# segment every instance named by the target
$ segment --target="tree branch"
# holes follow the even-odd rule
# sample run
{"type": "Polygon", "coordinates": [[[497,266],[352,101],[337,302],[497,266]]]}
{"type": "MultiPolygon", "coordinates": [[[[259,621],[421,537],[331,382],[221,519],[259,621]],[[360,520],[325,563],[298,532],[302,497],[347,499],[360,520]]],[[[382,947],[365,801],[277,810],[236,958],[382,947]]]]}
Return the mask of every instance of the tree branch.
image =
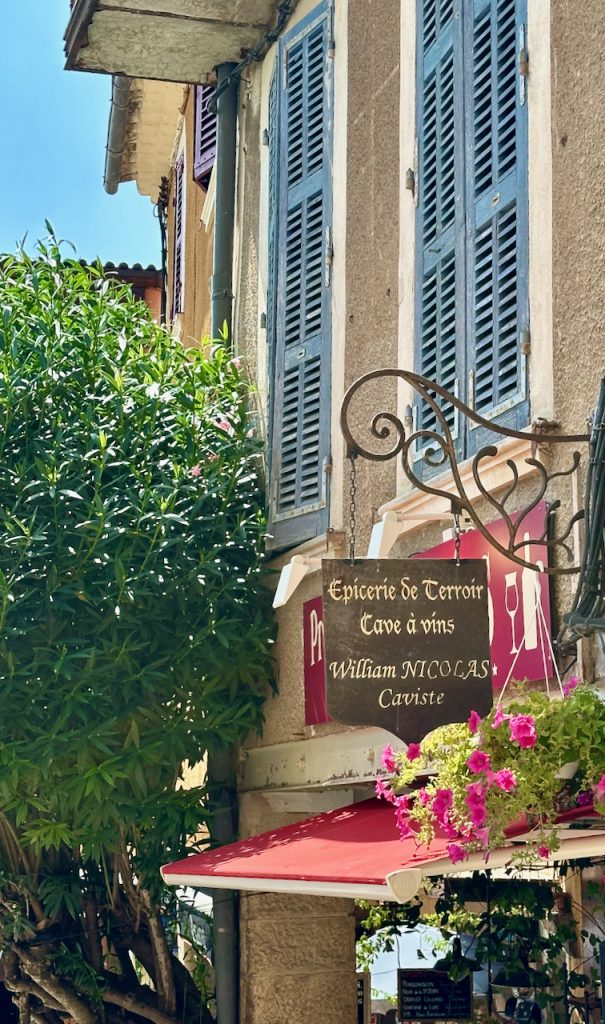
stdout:
{"type": "Polygon", "coordinates": [[[59,1004],[62,1009],[66,1011],[80,1024],[101,1024],[101,1017],[89,1004],[82,999],[67,985],[56,977],[49,968],[48,964],[34,956],[29,950],[18,946],[15,951],[22,966],[33,981],[49,994],[54,1001],[59,1004]]]}
{"type": "Polygon", "coordinates": [[[172,964],[173,958],[168,947],[164,929],[158,912],[149,893],[145,890],[141,890],[140,893],[146,918],[153,955],[155,970],[154,980],[160,1008],[169,1015],[174,1015],[176,1011],[176,992],[172,964]]]}
{"type": "MultiPolygon", "coordinates": [[[[186,1020],[190,1019],[198,1021],[202,1024],[212,1024],[214,1019],[203,1001],[190,973],[182,962],[171,954],[173,974],[177,996],[177,1015],[179,1020],[186,1020]]],[[[153,977],[154,963],[151,945],[147,934],[140,931],[134,932],[125,923],[120,928],[121,933],[120,938],[115,937],[114,941],[126,951],[130,950],[152,978],[153,977]]]]}
{"type": "Polygon", "coordinates": [[[19,1024],[31,1024],[31,1011],[29,997],[27,993],[22,991],[19,995],[18,1000],[19,1024]]]}
{"type": "Polygon", "coordinates": [[[88,947],[91,964],[97,972],[101,972],[103,968],[103,956],[98,926],[98,909],[95,901],[92,896],[86,896],[83,900],[84,931],[86,943],[88,947]]]}
{"type": "Polygon", "coordinates": [[[107,988],[101,993],[104,1003],[113,1004],[145,1018],[155,1024],[176,1024],[176,1017],[172,1014],[167,1014],[161,1010],[154,1006],[149,1004],[142,999],[136,997],[131,993],[125,993],[112,989],[107,988]]]}
{"type": "Polygon", "coordinates": [[[8,990],[16,994],[25,993],[37,999],[51,1010],[63,1011],[64,1007],[53,999],[44,989],[32,981],[19,975],[18,962],[17,956],[13,950],[8,950],[3,954],[4,976],[4,984],[8,990]]]}

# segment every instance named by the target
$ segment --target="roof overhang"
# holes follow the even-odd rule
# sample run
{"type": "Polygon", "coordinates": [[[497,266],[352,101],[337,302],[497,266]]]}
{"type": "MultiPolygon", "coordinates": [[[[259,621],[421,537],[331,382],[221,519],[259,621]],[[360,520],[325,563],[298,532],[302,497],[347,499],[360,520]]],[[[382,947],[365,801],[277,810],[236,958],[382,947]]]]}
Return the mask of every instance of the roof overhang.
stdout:
{"type": "MultiPolygon", "coordinates": [[[[413,898],[425,878],[486,869],[486,863],[480,853],[455,866],[447,856],[448,837],[437,835],[429,847],[418,843],[412,838],[401,840],[396,827],[393,807],[372,799],[171,863],[161,868],[166,884],[207,889],[215,888],[406,902],[413,898]]],[[[559,820],[560,848],[547,862],[605,856],[605,820],[591,809],[579,808],[562,815],[559,820]]],[[[524,825],[512,827],[506,846],[490,854],[489,868],[500,868],[514,864],[514,854],[532,838],[524,825]]]]}
{"type": "Polygon", "coordinates": [[[279,0],[75,0],[65,35],[66,66],[70,69],[110,73],[132,77],[184,83],[204,83],[217,65],[231,61],[240,61],[247,51],[259,45],[276,20],[279,0]]]}
{"type": "Polygon", "coordinates": [[[111,194],[116,192],[120,183],[135,180],[139,193],[156,201],[162,177],[170,174],[171,158],[178,130],[184,98],[184,87],[179,84],[152,80],[132,79],[114,75],[113,79],[104,178],[105,190],[111,194]]]}

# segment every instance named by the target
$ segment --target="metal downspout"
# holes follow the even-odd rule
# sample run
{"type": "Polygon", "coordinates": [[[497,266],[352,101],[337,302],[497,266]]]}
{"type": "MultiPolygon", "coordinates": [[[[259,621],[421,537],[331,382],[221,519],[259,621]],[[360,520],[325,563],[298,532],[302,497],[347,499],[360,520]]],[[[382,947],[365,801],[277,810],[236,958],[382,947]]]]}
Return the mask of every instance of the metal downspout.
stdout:
{"type": "Polygon", "coordinates": [[[213,270],[211,294],[211,334],[213,338],[218,338],[226,321],[230,340],[232,336],[232,274],[236,171],[236,137],[239,76],[234,76],[230,82],[229,77],[236,66],[233,62],[217,66],[217,145],[215,166],[216,184],[213,255],[213,270]]]}
{"type": "MultiPolygon", "coordinates": [[[[239,958],[237,893],[232,890],[215,889],[212,893],[213,903],[213,961],[215,977],[217,1024],[239,1024],[239,958]]],[[[221,845],[237,840],[237,797],[235,781],[235,749],[210,752],[208,758],[208,774],[211,833],[212,841],[221,845]]]]}
{"type": "MultiPolygon", "coordinates": [[[[211,332],[213,338],[218,338],[226,322],[230,343],[232,338],[232,278],[236,167],[236,137],[239,76],[229,77],[236,64],[226,63],[217,67],[217,145],[215,165],[216,183],[211,300],[211,332]]],[[[237,919],[237,894],[230,890],[213,890],[214,961],[216,990],[217,1024],[239,1024],[239,953],[237,919]]],[[[237,838],[237,797],[235,781],[235,749],[209,752],[208,763],[209,791],[213,840],[218,843],[227,843],[237,838]]]]}
{"type": "Polygon", "coordinates": [[[132,78],[115,74],[112,78],[112,94],[108,130],[104,176],[104,188],[107,193],[113,194],[117,192],[121,174],[122,160],[125,144],[128,104],[132,78]]]}

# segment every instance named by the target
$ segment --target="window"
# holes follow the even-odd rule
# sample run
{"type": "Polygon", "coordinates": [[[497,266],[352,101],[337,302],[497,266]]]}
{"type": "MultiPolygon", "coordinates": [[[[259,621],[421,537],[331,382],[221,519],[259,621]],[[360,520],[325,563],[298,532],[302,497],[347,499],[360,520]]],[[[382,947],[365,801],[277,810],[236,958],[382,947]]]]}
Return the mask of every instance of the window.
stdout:
{"type": "Polygon", "coordinates": [[[194,158],[193,178],[198,184],[207,190],[216,155],[216,139],[217,125],[216,112],[210,109],[208,105],[216,91],[214,85],[197,85],[195,95],[194,158]]]}
{"type": "Polygon", "coordinates": [[[185,184],[184,155],[181,151],[175,165],[174,190],[173,202],[174,210],[174,242],[172,276],[172,318],[183,311],[184,272],[185,218],[185,184]]]}
{"type": "MultiPolygon", "coordinates": [[[[517,429],[525,427],[528,417],[527,385],[523,342],[529,329],[528,286],[527,88],[521,60],[525,50],[525,0],[419,0],[417,47],[417,111],[419,194],[416,221],[416,364],[422,374],[453,391],[483,416],[517,429]]],[[[484,439],[481,429],[459,422],[454,410],[447,408],[447,417],[461,457],[471,454],[484,439]]],[[[435,430],[437,416],[426,407],[418,409],[418,428],[435,430]]]]}
{"type": "Polygon", "coordinates": [[[328,54],[328,8],[323,4],[280,40],[269,106],[269,284],[267,324],[271,358],[270,493],[269,503],[271,546],[275,548],[299,543],[326,530],[328,522],[327,467],[330,449],[330,377],[331,137],[331,58],[328,54]]]}

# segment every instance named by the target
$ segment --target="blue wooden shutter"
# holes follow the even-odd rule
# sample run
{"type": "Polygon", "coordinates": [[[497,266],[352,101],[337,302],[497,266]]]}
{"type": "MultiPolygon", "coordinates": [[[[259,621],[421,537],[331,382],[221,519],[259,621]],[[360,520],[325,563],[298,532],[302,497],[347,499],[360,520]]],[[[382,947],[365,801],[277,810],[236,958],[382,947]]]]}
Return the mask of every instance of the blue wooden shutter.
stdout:
{"type": "Polygon", "coordinates": [[[185,195],[184,157],[180,156],[177,160],[175,168],[174,203],[174,239],[172,281],[172,316],[182,312],[183,304],[184,256],[184,229],[185,211],[184,207],[185,195]]]}
{"type": "Polygon", "coordinates": [[[194,160],[193,177],[203,188],[207,190],[211,172],[215,162],[217,125],[216,112],[210,109],[208,105],[215,93],[215,87],[211,85],[197,85],[195,96],[194,141],[194,160]]]}
{"type": "Polygon", "coordinates": [[[474,403],[478,412],[514,426],[525,426],[528,415],[523,357],[520,344],[521,332],[529,328],[528,285],[527,140],[527,105],[525,101],[525,83],[518,71],[519,50],[524,46],[525,0],[472,0],[472,18],[469,22],[467,40],[469,92],[472,106],[468,122],[472,135],[472,163],[468,177],[468,307],[469,365],[474,373],[474,403]]]}
{"type": "MultiPolygon", "coordinates": [[[[418,8],[417,63],[417,123],[419,158],[419,194],[416,221],[416,365],[419,372],[454,392],[458,391],[460,365],[463,358],[464,255],[463,208],[464,155],[461,140],[463,133],[463,107],[459,85],[462,75],[462,35],[459,5],[452,0],[420,0],[418,8]]],[[[418,403],[417,429],[436,430],[436,414],[424,403],[418,403]]],[[[452,407],[443,407],[449,426],[456,436],[457,418],[452,407]]]]}
{"type": "MultiPolygon", "coordinates": [[[[268,109],[268,140],[269,148],[268,189],[268,265],[266,319],[268,358],[268,394],[272,395],[272,385],[275,367],[276,305],[278,230],[278,206],[279,184],[278,176],[279,136],[278,84],[279,76],[279,68],[275,67],[273,71],[270,87],[268,109]]],[[[273,411],[271,407],[269,423],[269,437],[273,436],[273,411]]],[[[269,475],[271,475],[271,467],[269,463],[269,475]]]]}
{"type": "Polygon", "coordinates": [[[327,528],[326,466],[330,444],[330,362],[331,356],[329,238],[331,203],[331,130],[330,61],[327,50],[327,12],[323,5],[283,39],[280,47],[279,148],[277,224],[275,365],[274,374],[270,506],[270,531],[273,547],[284,547],[314,536],[327,528]]]}

